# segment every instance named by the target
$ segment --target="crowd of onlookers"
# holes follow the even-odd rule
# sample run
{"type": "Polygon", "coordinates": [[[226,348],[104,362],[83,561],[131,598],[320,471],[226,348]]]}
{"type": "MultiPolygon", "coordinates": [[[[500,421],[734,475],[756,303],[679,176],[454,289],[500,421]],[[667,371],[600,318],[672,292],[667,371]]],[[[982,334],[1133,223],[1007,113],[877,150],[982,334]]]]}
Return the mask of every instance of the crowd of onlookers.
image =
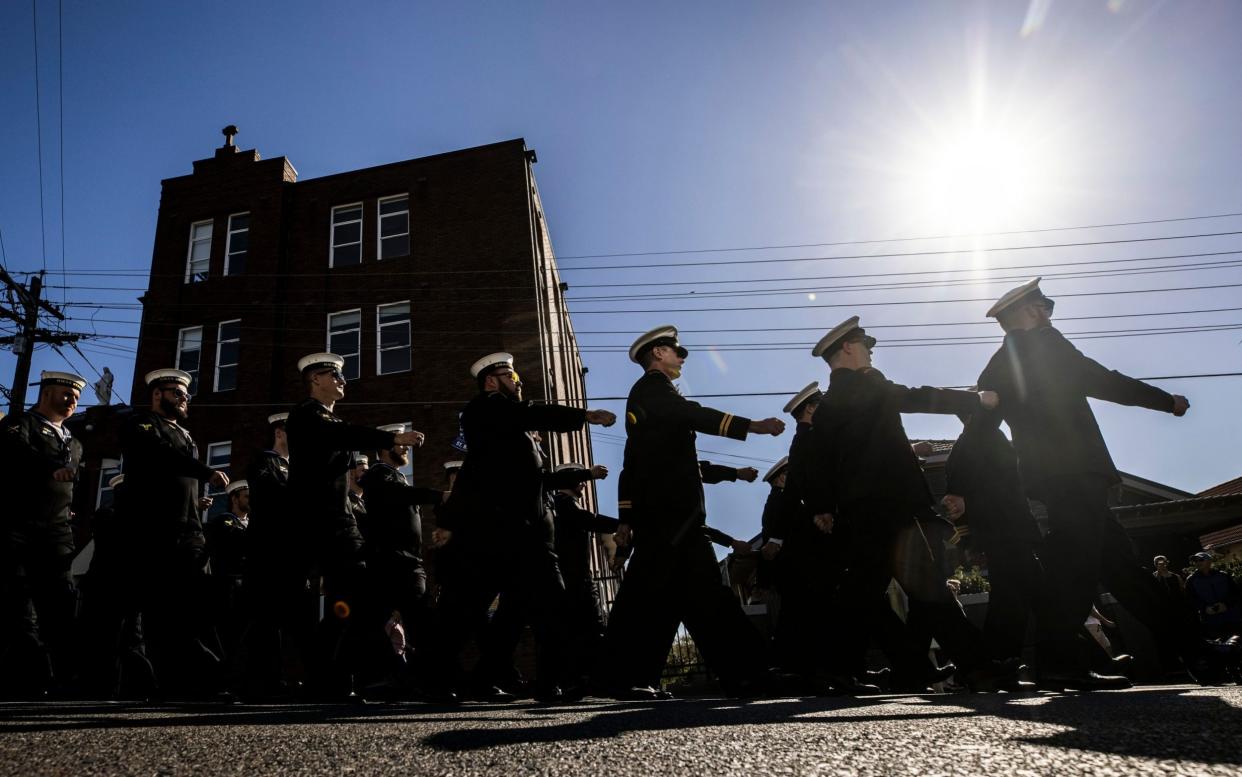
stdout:
{"type": "Polygon", "coordinates": [[[1157,556],[1152,560],[1156,571],[1152,574],[1167,594],[1195,611],[1204,638],[1211,640],[1227,640],[1232,637],[1242,637],[1242,592],[1233,576],[1227,571],[1214,567],[1214,557],[1210,552],[1201,551],[1192,555],[1189,560],[1192,566],[1182,574],[1172,569],[1167,556],[1157,556]]]}

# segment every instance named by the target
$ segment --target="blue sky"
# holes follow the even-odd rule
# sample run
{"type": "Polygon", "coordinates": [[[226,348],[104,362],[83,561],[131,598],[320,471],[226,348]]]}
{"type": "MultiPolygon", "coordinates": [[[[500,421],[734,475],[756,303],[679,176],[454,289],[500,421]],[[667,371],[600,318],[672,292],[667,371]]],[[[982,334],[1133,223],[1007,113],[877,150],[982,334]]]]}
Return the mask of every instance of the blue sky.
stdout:
{"type": "MultiPolygon", "coordinates": [[[[38,17],[47,267],[60,270],[62,171],[64,263],[67,270],[148,269],[161,179],[187,173],[192,160],[209,156],[225,123],[240,126],[239,146],[290,157],[303,179],[517,137],[539,151],[536,172],[585,352],[591,396],[623,396],[638,374],[621,353],[604,351],[657,324],[675,323],[695,347],[682,382],[686,393],[792,392],[827,372],[808,352],[820,333],[857,311],[880,339],[876,365],[903,384],[961,385],[973,382],[994,344],[884,347],[895,339],[996,335],[982,317],[988,303],[943,300],[993,298],[1024,276],[1086,270],[1110,275],[1048,279],[1058,318],[1128,317],[1063,321],[1066,333],[1242,324],[1242,310],[1149,317],[1133,314],[1242,307],[1238,287],[1137,294],[1136,290],[1242,283],[1237,254],[1189,255],[1242,250],[1242,235],[1005,251],[1016,246],[1112,241],[1242,231],[1242,217],[1095,229],[841,246],[591,258],[595,254],[810,244],[1130,222],[1242,212],[1242,117],[1233,84],[1242,68],[1242,6],[1232,2],[798,3],[196,3],[63,1],[63,172],[56,3],[40,0],[38,17]],[[840,290],[845,280],[793,279],[927,271],[925,275],[854,278],[852,283],[975,281],[974,285],[840,290]],[[590,300],[599,296],[788,288],[804,291],[758,296],[590,300]],[[763,260],[950,250],[962,253],[783,262],[763,260]],[[742,264],[637,268],[632,265],[744,260],[742,264]],[[790,344],[779,350],[729,350],[750,344],[790,344]],[[623,283],[681,283],[662,287],[598,286],[623,283]],[[789,331],[723,332],[780,327],[789,331]]],[[[1187,418],[1097,404],[1097,413],[1121,469],[1194,492],[1241,474],[1238,378],[1159,381],[1193,402],[1187,418]]],[[[0,181],[0,222],[9,270],[38,270],[42,263],[31,5],[0,4],[0,181]]],[[[1242,328],[1082,339],[1078,346],[1105,364],[1135,376],[1238,372],[1242,328]]],[[[711,522],[741,534],[756,528],[765,488],[738,484],[709,489],[711,522]]],[[[740,443],[704,437],[700,445],[720,461],[765,467],[788,447],[789,435],[740,443]]],[[[145,278],[72,275],[52,300],[132,302],[138,291],[100,291],[82,286],[145,287],[145,278]]],[[[127,397],[132,341],[116,338],[82,345],[95,367],[110,365],[127,397]]],[[[784,397],[711,399],[720,408],[755,417],[778,414],[784,397]]],[[[906,426],[913,437],[954,437],[956,420],[910,417],[906,426]]],[[[597,460],[620,469],[616,428],[595,439],[597,460]]],[[[99,332],[136,335],[135,324],[95,322],[99,332]]],[[[39,352],[35,369],[67,366],[57,354],[39,352]]],[[[137,310],[101,312],[97,318],[136,322],[137,310]]],[[[613,478],[600,488],[604,510],[616,505],[613,478]]],[[[8,385],[14,360],[0,352],[0,379],[8,385]]]]}

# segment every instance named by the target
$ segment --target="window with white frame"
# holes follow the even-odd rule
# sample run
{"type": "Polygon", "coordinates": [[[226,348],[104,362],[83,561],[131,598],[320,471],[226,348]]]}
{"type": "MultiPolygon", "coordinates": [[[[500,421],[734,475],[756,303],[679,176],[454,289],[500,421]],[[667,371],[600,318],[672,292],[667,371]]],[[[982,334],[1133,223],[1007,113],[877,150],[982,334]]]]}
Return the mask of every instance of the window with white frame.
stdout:
{"type": "Polygon", "coordinates": [[[361,203],[333,207],[331,242],[330,267],[339,267],[357,265],[361,263],[362,253],[362,225],[363,207],[361,203]]]}
{"type": "Polygon", "coordinates": [[[214,391],[229,391],[236,388],[239,358],[240,338],[240,320],[233,320],[220,323],[218,327],[215,382],[214,391]]]}
{"type": "Polygon", "coordinates": [[[213,223],[212,219],[193,223],[191,227],[185,281],[187,283],[197,282],[206,280],[208,276],[212,237],[213,223]]]}
{"type": "Polygon", "coordinates": [[[361,309],[331,313],[328,318],[327,350],[344,358],[345,363],[343,373],[347,380],[355,380],[359,378],[360,360],[360,337],[361,309]]]}
{"type": "Polygon", "coordinates": [[[191,377],[191,382],[188,390],[191,395],[197,394],[198,378],[201,360],[202,336],[202,327],[191,327],[179,330],[177,351],[176,368],[187,372],[191,377]]]}
{"type": "Polygon", "coordinates": [[[109,484],[110,480],[121,472],[121,460],[105,458],[101,460],[100,475],[97,493],[96,510],[113,507],[114,502],[114,488],[109,484]]]}
{"type": "Polygon", "coordinates": [[[383,260],[409,255],[409,216],[408,195],[399,195],[378,200],[378,231],[379,259],[383,260]]]}
{"type": "Polygon", "coordinates": [[[244,272],[248,255],[250,213],[240,213],[230,215],[224,269],[224,275],[237,275],[244,272]]]}
{"type": "Polygon", "coordinates": [[[377,306],[377,374],[383,375],[407,371],[411,369],[411,343],[410,302],[402,302],[377,306]]]}
{"type": "MultiPolygon", "coordinates": [[[[206,463],[209,468],[223,471],[231,480],[231,442],[217,442],[208,445],[206,463]]],[[[203,519],[228,511],[229,507],[225,489],[212,484],[208,488],[207,495],[213,498],[213,502],[203,519]]]]}

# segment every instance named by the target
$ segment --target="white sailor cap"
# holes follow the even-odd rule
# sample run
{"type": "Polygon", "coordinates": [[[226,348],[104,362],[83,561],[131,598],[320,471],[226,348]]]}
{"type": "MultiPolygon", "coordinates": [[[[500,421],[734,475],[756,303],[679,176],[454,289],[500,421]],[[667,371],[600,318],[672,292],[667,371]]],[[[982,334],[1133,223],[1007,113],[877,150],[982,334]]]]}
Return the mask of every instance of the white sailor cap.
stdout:
{"type": "Polygon", "coordinates": [[[108,486],[111,488],[115,488],[124,482],[125,476],[123,473],[113,476],[108,482],[108,486]]]}
{"type": "Polygon", "coordinates": [[[269,425],[272,425],[286,422],[290,413],[287,412],[282,412],[267,416],[267,421],[269,425]]]}
{"type": "Polygon", "coordinates": [[[995,318],[1006,309],[1021,303],[1036,301],[1046,302],[1051,312],[1053,305],[1053,300],[1045,296],[1039,286],[1042,278],[1036,277],[1019,286],[1008,291],[997,300],[987,311],[986,317],[995,318]]]}
{"type": "Polygon", "coordinates": [[[350,458],[350,468],[354,468],[358,466],[369,466],[370,459],[367,455],[359,452],[352,452],[350,458]]]}
{"type": "Polygon", "coordinates": [[[405,432],[406,428],[404,423],[399,423],[395,424],[390,424],[377,427],[378,431],[390,432],[394,434],[401,434],[405,432]]]}
{"type": "Polygon", "coordinates": [[[303,374],[312,370],[324,370],[336,368],[339,372],[343,370],[345,362],[344,358],[334,353],[320,352],[305,356],[298,361],[297,365],[299,372],[303,374]]]}
{"type": "Polygon", "coordinates": [[[38,385],[42,386],[57,385],[68,386],[74,388],[80,392],[86,386],[86,379],[73,373],[58,371],[45,371],[41,372],[40,380],[36,383],[30,385],[38,385]]]}
{"type": "Polygon", "coordinates": [[[471,377],[477,378],[480,373],[500,366],[507,365],[512,369],[514,360],[513,355],[505,352],[497,352],[485,356],[479,359],[471,365],[470,370],[471,377]]]}
{"type": "Polygon", "coordinates": [[[445,469],[446,473],[458,470],[462,468],[464,462],[461,460],[455,460],[451,461],[448,461],[443,464],[443,468],[445,469]]]}
{"type": "Polygon", "coordinates": [[[555,467],[555,471],[558,472],[570,470],[587,470],[586,466],[577,462],[570,462],[568,463],[561,464],[555,467]]]}
{"type": "Polygon", "coordinates": [[[820,394],[818,381],[813,381],[805,387],[786,403],[782,411],[788,413],[797,414],[804,403],[810,399],[820,394]]]}
{"type": "Polygon", "coordinates": [[[231,481],[226,488],[226,494],[232,495],[231,494],[242,489],[249,489],[248,481],[244,479],[237,480],[231,481]]]}
{"type": "Polygon", "coordinates": [[[678,329],[671,325],[664,325],[648,331],[635,340],[629,350],[629,359],[635,363],[640,363],[640,357],[645,351],[658,346],[669,346],[674,348],[679,357],[686,358],[689,352],[678,342],[678,329]]]}
{"type": "Polygon", "coordinates": [[[784,456],[772,466],[763,477],[763,482],[770,482],[784,470],[787,468],[789,463],[788,456],[784,456]]]}
{"type": "Polygon", "coordinates": [[[169,368],[154,370],[146,374],[145,379],[146,384],[150,387],[157,384],[172,383],[178,384],[188,389],[193,379],[190,374],[182,370],[169,368]]]}
{"type": "Polygon", "coordinates": [[[868,348],[874,347],[877,341],[874,337],[867,336],[864,329],[859,326],[859,316],[853,316],[835,327],[822,337],[812,350],[812,357],[822,358],[826,361],[839,350],[844,343],[861,336],[868,348]]]}

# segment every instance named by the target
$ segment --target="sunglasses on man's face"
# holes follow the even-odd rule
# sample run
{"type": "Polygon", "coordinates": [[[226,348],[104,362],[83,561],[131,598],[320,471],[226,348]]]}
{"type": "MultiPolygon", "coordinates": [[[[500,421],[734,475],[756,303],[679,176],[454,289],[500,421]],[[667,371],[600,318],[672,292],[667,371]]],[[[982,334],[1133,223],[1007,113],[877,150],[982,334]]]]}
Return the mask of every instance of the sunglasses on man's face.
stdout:
{"type": "Polygon", "coordinates": [[[162,390],[165,393],[171,393],[176,399],[189,401],[191,399],[191,395],[182,389],[178,388],[167,388],[162,390]]]}
{"type": "Polygon", "coordinates": [[[335,380],[345,383],[346,379],[342,372],[338,369],[334,368],[333,369],[321,371],[317,375],[330,375],[335,380]]]}

